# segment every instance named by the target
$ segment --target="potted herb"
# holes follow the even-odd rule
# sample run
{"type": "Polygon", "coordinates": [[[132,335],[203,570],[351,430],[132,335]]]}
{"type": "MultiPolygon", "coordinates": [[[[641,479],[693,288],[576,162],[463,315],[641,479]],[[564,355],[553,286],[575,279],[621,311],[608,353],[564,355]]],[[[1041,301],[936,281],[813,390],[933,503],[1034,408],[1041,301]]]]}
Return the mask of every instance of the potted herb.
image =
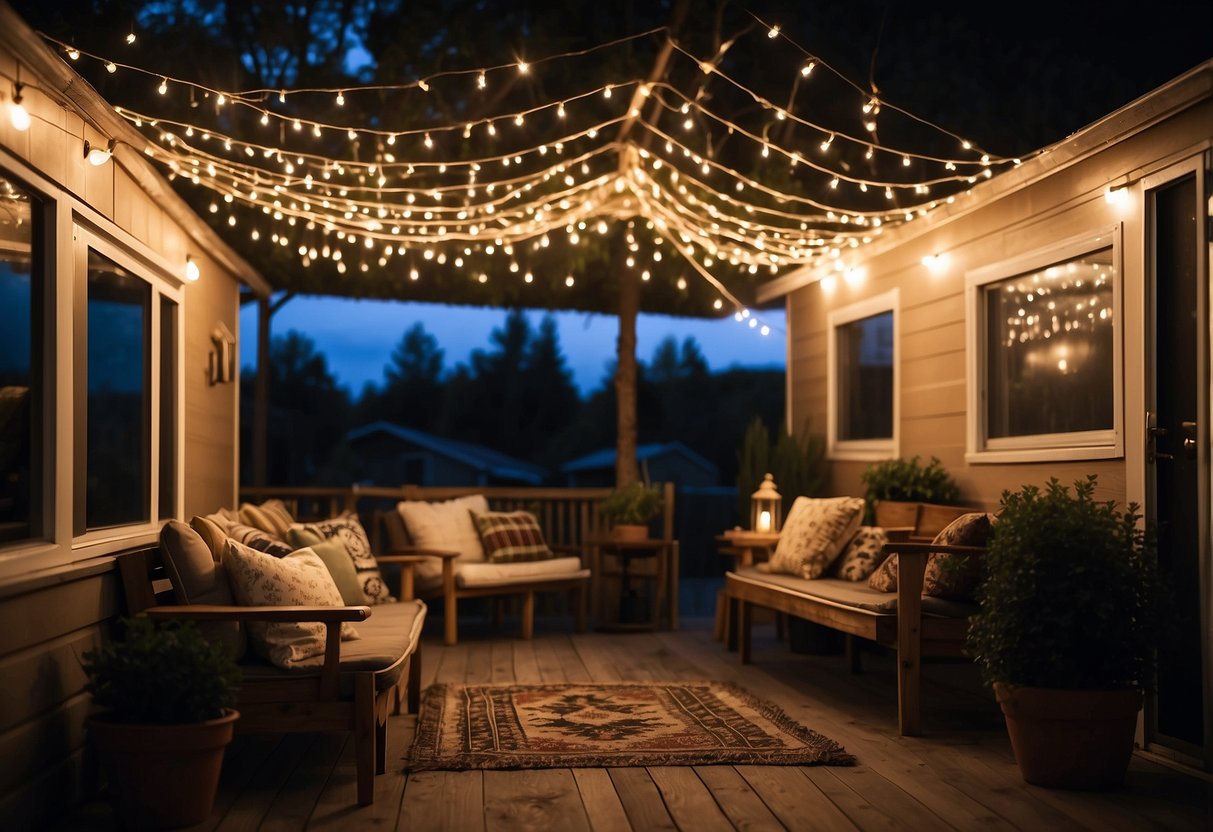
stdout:
{"type": "Polygon", "coordinates": [[[649,534],[648,522],[658,515],[663,507],[663,496],[659,489],[637,481],[623,488],[613,490],[601,507],[602,516],[611,524],[614,537],[619,540],[646,540],[649,534]]]}
{"type": "Polygon", "coordinates": [[[865,496],[865,523],[883,526],[914,526],[918,503],[952,504],[959,498],[959,487],[934,455],[926,466],[921,465],[919,455],[909,459],[900,458],[883,461],[869,466],[860,477],[867,488],[865,496]]]}
{"type": "Polygon", "coordinates": [[[147,618],[122,619],[123,637],[83,654],[94,702],[106,710],[90,719],[89,730],[105,771],[116,812],[127,828],[161,828],[194,825],[207,819],[211,813],[225,747],[230,742],[238,712],[232,709],[240,673],[227,647],[210,641],[190,622],[170,622],[158,625],[147,618]]]}
{"type": "Polygon", "coordinates": [[[1154,537],[1140,525],[1136,504],[1121,512],[1113,502],[1097,502],[1093,496],[1097,477],[1091,476],[1068,489],[1052,478],[1044,489],[1026,485],[1017,493],[1005,492],[985,560],[986,577],[977,595],[981,610],[972,617],[967,643],[1002,706],[1015,755],[1025,780],[1039,785],[1078,788],[1108,788],[1121,784],[1127,770],[1144,689],[1151,683],[1160,609],[1154,537]]]}

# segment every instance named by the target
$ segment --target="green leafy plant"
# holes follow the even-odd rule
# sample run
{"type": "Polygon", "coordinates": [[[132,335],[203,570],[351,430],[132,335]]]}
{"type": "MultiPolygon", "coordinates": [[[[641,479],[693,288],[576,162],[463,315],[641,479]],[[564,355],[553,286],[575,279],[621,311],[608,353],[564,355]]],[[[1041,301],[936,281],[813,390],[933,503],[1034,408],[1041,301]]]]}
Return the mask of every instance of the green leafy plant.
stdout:
{"type": "Polygon", "coordinates": [[[910,459],[900,458],[888,460],[871,465],[860,476],[866,487],[865,500],[865,523],[872,523],[874,503],[880,500],[887,500],[947,504],[956,502],[959,496],[959,488],[951,476],[942,466],[939,459],[933,456],[926,466],[921,465],[919,455],[910,459]]]}
{"type": "Polygon", "coordinates": [[[614,490],[602,504],[601,512],[604,518],[613,525],[644,525],[660,513],[664,505],[663,495],[660,489],[648,486],[638,481],[624,488],[614,490]]]}
{"type": "Polygon", "coordinates": [[[226,646],[207,640],[192,622],[168,622],[159,625],[144,617],[120,620],[124,635],[84,654],[84,668],[91,680],[87,688],[99,706],[109,710],[113,721],[137,724],[175,724],[199,722],[220,717],[234,702],[240,676],[235,660],[226,646]]]}
{"type": "Polygon", "coordinates": [[[1073,492],[1052,478],[1044,489],[1026,485],[1017,493],[1003,492],[1001,509],[984,562],[986,577],[977,594],[982,609],[972,617],[967,643],[988,682],[1059,689],[1111,689],[1149,686],[1153,678],[1154,652],[1161,620],[1161,605],[1153,531],[1142,527],[1135,503],[1122,512],[1114,502],[1098,502],[1093,498],[1096,476],[1074,482],[1073,492]]]}
{"type": "Polygon", "coordinates": [[[748,427],[738,454],[738,477],[737,481],[739,517],[748,519],[750,510],[750,496],[760,484],[766,473],[771,473],[782,497],[785,512],[797,496],[817,496],[825,485],[826,471],[824,461],[825,442],[822,436],[810,432],[807,423],[799,435],[792,435],[782,426],[773,444],[767,430],[760,418],[756,417],[748,427]]]}

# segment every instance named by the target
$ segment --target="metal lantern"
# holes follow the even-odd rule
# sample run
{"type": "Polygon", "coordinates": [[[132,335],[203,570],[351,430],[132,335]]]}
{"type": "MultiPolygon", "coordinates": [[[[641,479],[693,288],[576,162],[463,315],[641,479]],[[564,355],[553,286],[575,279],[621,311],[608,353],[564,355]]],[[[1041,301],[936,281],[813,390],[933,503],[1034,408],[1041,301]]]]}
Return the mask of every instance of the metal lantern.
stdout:
{"type": "Polygon", "coordinates": [[[781,510],[781,497],[776,488],[772,474],[767,473],[758,489],[751,496],[751,530],[760,533],[776,533],[780,531],[782,515],[781,510]]]}

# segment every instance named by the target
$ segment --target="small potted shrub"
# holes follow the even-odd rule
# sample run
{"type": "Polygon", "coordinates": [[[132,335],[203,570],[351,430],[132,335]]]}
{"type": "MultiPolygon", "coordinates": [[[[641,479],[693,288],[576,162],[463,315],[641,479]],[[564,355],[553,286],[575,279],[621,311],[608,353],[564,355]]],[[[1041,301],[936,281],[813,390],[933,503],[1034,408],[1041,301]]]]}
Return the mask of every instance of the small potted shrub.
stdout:
{"type": "Polygon", "coordinates": [[[642,482],[637,481],[626,487],[614,490],[602,504],[601,512],[604,519],[611,524],[614,537],[618,540],[646,540],[649,534],[648,523],[661,512],[664,503],[662,493],[658,488],[648,486],[642,482]]]}
{"type": "Polygon", "coordinates": [[[127,828],[168,828],[197,824],[210,817],[224,752],[239,714],[231,708],[240,676],[234,660],[226,646],[209,641],[191,622],[170,622],[157,625],[146,617],[122,620],[123,637],[84,654],[84,667],[90,679],[88,688],[96,704],[105,710],[90,719],[89,730],[108,781],[114,810],[127,828]]]}
{"type": "Polygon", "coordinates": [[[1160,609],[1154,537],[1141,525],[1135,504],[1120,512],[1114,503],[1094,500],[1095,476],[1076,482],[1072,491],[1052,478],[1043,490],[1029,485],[1017,493],[1005,492],[985,560],[986,579],[977,593],[981,611],[972,617],[967,644],[1002,706],[1015,756],[1025,779],[1033,784],[1074,788],[1109,788],[1122,784],[1129,762],[1144,689],[1151,683],[1160,609]]]}
{"type": "Polygon", "coordinates": [[[862,473],[861,478],[866,487],[865,502],[865,523],[886,526],[914,526],[917,503],[954,504],[959,496],[958,486],[936,456],[926,465],[921,465],[919,455],[909,459],[901,458],[888,460],[871,465],[862,473]],[[902,510],[898,503],[911,504],[902,510]],[[877,504],[883,504],[885,509],[877,511],[877,504]]]}

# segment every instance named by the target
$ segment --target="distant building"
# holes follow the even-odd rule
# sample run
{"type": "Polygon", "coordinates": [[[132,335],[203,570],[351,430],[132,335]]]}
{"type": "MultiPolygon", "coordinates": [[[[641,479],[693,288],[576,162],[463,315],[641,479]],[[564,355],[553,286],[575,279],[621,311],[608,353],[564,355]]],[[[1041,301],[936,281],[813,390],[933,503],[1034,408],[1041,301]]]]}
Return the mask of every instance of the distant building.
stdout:
{"type": "MultiPolygon", "coordinates": [[[[717,466],[679,441],[643,444],[637,447],[637,458],[642,477],[651,482],[672,482],[679,486],[711,486],[719,484],[720,474],[717,466]]],[[[616,450],[608,447],[568,462],[559,467],[568,487],[613,486],[615,481],[616,450]]]]}
{"type": "Polygon", "coordinates": [[[385,421],[379,421],[354,429],[345,436],[356,463],[358,481],[380,485],[410,484],[428,486],[488,485],[540,485],[547,476],[548,470],[480,445],[450,439],[385,421]]]}

